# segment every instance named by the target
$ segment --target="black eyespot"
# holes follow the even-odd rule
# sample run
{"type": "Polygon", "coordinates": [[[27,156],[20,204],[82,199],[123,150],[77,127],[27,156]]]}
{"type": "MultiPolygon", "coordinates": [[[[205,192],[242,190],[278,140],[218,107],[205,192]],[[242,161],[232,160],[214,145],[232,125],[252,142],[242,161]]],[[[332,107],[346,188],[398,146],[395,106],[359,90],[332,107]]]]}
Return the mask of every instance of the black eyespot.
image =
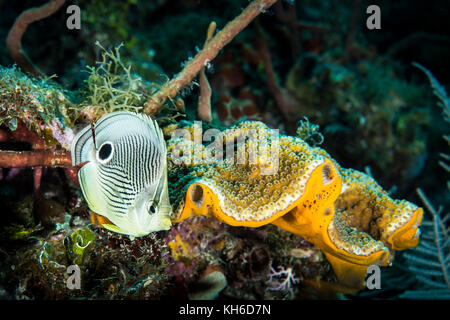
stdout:
{"type": "Polygon", "coordinates": [[[108,159],[111,155],[113,149],[112,148],[112,144],[110,143],[104,143],[100,148],[98,151],[98,156],[99,160],[104,160],[108,159]]]}
{"type": "Polygon", "coordinates": [[[156,211],[155,207],[152,205],[151,205],[149,209],[151,213],[155,213],[156,211]]]}

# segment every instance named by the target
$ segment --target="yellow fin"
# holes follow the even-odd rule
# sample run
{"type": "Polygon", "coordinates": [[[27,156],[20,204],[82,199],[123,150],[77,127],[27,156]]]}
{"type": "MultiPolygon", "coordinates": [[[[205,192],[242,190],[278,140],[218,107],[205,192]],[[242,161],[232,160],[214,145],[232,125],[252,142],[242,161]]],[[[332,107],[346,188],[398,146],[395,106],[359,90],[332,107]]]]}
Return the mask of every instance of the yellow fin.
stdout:
{"type": "Polygon", "coordinates": [[[119,233],[123,234],[127,234],[128,236],[128,233],[123,230],[115,225],[113,224],[102,224],[102,226],[108,230],[119,233]]]}

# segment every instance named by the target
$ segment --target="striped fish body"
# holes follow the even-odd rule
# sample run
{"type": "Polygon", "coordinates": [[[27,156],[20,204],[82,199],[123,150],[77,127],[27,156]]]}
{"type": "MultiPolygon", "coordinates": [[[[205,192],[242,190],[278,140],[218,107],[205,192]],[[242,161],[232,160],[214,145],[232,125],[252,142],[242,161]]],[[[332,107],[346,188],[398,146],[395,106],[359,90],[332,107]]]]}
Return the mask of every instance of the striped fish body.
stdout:
{"type": "Polygon", "coordinates": [[[72,159],[73,165],[89,162],[81,167],[78,174],[81,189],[90,209],[96,213],[109,219],[112,223],[103,225],[106,229],[135,237],[143,236],[155,231],[167,230],[171,227],[170,216],[172,210],[168,196],[166,146],[161,130],[156,122],[146,115],[123,111],[108,114],[97,121],[94,128],[95,136],[95,145],[90,125],[77,134],[72,144],[72,159]]]}

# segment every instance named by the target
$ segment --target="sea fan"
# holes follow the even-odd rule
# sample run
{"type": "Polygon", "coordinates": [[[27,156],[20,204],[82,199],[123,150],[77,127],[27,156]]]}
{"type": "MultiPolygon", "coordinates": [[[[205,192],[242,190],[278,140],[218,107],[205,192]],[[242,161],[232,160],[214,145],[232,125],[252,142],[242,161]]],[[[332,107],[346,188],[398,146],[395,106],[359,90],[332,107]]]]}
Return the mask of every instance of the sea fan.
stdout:
{"type": "Polygon", "coordinates": [[[404,253],[407,262],[409,270],[414,273],[416,278],[422,285],[420,289],[407,291],[399,297],[404,298],[435,299],[450,299],[450,239],[449,234],[450,228],[446,227],[450,218],[450,211],[441,219],[441,212],[442,208],[436,210],[426,197],[422,190],[418,189],[417,192],[427,210],[432,216],[432,221],[427,220],[422,223],[422,229],[423,231],[422,238],[417,248],[410,253],[404,253]]]}
{"type": "MultiPolygon", "coordinates": [[[[404,298],[439,299],[450,299],[450,242],[448,222],[450,219],[450,211],[442,217],[442,207],[436,210],[420,188],[417,192],[427,210],[432,215],[432,220],[426,219],[422,224],[423,235],[418,247],[410,253],[404,253],[407,263],[407,268],[414,273],[416,278],[421,284],[420,288],[413,290],[407,291],[399,297],[404,298]]],[[[432,74],[429,70],[417,63],[412,64],[422,70],[427,76],[434,93],[440,101],[440,106],[442,107],[445,121],[450,122],[450,101],[444,88],[432,74]]],[[[450,172],[450,167],[446,161],[450,160],[450,156],[446,154],[441,154],[443,160],[438,163],[448,172],[450,172]]],[[[450,139],[448,135],[443,138],[450,143],[450,139]]],[[[450,183],[447,181],[447,187],[450,191],[450,183]]]]}
{"type": "MultiPolygon", "coordinates": [[[[432,88],[435,95],[439,100],[438,105],[442,107],[443,112],[444,120],[450,124],[450,99],[447,94],[444,87],[442,86],[428,69],[421,65],[417,63],[413,63],[414,66],[420,69],[425,73],[429,80],[432,88]]],[[[447,162],[450,162],[450,155],[448,154],[440,153],[443,160],[439,161],[439,165],[445,170],[450,173],[450,164],[447,162]]],[[[443,138],[450,144],[450,135],[444,135],[443,138]]],[[[447,183],[447,187],[450,191],[450,180],[447,183]]]]}

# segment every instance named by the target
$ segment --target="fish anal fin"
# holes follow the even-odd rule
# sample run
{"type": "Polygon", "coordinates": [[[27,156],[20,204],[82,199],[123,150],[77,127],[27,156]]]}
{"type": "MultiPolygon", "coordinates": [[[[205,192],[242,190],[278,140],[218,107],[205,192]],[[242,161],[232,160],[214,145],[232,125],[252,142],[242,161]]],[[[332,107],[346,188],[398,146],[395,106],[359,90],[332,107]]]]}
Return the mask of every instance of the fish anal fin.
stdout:
{"type": "Polygon", "coordinates": [[[105,229],[118,233],[122,234],[126,234],[128,235],[129,233],[123,230],[114,224],[110,224],[106,223],[102,225],[105,229]]]}

